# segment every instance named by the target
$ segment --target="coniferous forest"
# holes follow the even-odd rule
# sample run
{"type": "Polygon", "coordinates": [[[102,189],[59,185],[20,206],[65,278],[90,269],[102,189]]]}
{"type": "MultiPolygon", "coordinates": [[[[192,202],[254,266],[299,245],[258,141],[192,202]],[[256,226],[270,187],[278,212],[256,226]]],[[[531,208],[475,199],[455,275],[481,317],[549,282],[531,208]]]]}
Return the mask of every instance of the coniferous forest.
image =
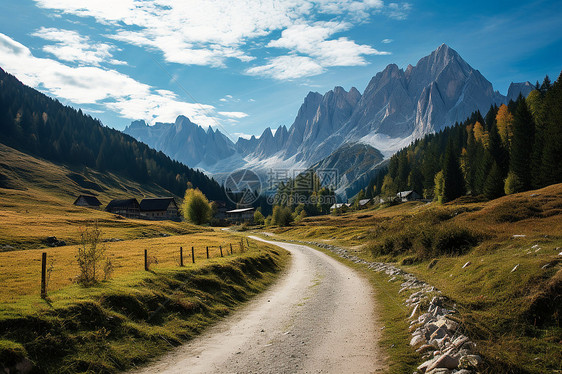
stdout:
{"type": "Polygon", "coordinates": [[[508,194],[520,192],[562,182],[562,75],[552,84],[547,76],[526,98],[520,97],[506,105],[492,106],[484,118],[478,111],[474,113],[467,120],[418,140],[391,157],[386,173],[371,181],[367,190],[374,195],[393,196],[399,191],[415,190],[426,198],[446,202],[467,194],[476,196],[481,194],[490,200],[508,194]]]}
{"type": "Polygon", "coordinates": [[[51,161],[71,165],[91,167],[101,171],[110,171],[126,176],[141,183],[153,182],[182,197],[188,183],[200,189],[210,199],[224,200],[224,191],[218,183],[201,172],[192,169],[147,146],[131,137],[113,129],[103,126],[100,121],[61,103],[23,84],[14,77],[0,69],[0,142],[19,150],[51,161]]]}

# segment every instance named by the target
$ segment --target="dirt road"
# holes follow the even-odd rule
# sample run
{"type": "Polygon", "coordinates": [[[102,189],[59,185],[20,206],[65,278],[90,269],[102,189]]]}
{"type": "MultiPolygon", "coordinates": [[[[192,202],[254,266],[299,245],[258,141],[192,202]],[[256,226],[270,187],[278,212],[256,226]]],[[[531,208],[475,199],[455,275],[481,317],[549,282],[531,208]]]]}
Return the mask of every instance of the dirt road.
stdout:
{"type": "Polygon", "coordinates": [[[377,347],[380,329],[376,327],[375,312],[372,292],[368,282],[351,269],[328,256],[307,246],[280,242],[268,242],[286,249],[292,253],[291,264],[279,281],[267,291],[253,300],[246,306],[193,340],[170,353],[157,362],[137,372],[145,374],[162,373],[173,374],[188,373],[372,373],[384,369],[383,358],[377,347]]]}

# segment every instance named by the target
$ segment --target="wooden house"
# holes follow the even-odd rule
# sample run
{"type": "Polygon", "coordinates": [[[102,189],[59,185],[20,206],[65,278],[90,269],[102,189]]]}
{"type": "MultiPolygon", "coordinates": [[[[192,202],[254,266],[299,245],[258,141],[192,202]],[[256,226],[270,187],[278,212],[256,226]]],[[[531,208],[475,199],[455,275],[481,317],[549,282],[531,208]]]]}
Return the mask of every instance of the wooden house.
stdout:
{"type": "Polygon", "coordinates": [[[255,209],[252,207],[248,208],[245,208],[237,209],[226,211],[226,219],[231,222],[236,223],[251,222],[253,221],[254,213],[255,209]]]}
{"type": "Polygon", "coordinates": [[[177,203],[173,197],[168,197],[166,198],[146,198],[141,201],[140,206],[140,212],[141,218],[149,219],[154,220],[179,220],[179,209],[177,203]]]}
{"type": "Polygon", "coordinates": [[[404,202],[420,200],[423,197],[416,192],[412,190],[408,190],[410,191],[406,191],[398,192],[396,196],[398,201],[404,202]]]}
{"type": "Polygon", "coordinates": [[[348,203],[335,203],[330,207],[330,211],[334,211],[336,209],[348,208],[352,205],[348,203]]]}
{"type": "Polygon", "coordinates": [[[73,204],[77,206],[85,207],[95,209],[100,209],[101,203],[95,196],[89,195],[79,195],[73,204]]]}
{"type": "Polygon", "coordinates": [[[111,200],[109,204],[106,206],[105,210],[111,213],[120,215],[126,218],[140,218],[140,207],[138,201],[133,198],[131,199],[117,199],[111,200]]]}
{"type": "Polygon", "coordinates": [[[371,201],[371,199],[360,199],[358,203],[358,209],[362,209],[366,208],[371,201]]]}

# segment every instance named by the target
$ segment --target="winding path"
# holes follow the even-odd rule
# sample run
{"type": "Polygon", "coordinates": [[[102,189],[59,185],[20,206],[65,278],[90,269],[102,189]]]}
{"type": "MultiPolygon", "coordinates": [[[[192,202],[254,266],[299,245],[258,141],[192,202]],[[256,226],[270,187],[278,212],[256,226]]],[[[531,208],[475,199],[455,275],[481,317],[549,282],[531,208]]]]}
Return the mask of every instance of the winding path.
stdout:
{"type": "Polygon", "coordinates": [[[143,374],[164,373],[168,374],[191,373],[370,373],[381,371],[386,367],[377,343],[380,336],[380,329],[376,327],[374,299],[369,283],[353,270],[327,255],[307,246],[289,243],[267,241],[256,237],[251,237],[283,248],[291,252],[292,261],[285,273],[272,287],[251,301],[244,307],[199,336],[136,373],[143,374]]]}

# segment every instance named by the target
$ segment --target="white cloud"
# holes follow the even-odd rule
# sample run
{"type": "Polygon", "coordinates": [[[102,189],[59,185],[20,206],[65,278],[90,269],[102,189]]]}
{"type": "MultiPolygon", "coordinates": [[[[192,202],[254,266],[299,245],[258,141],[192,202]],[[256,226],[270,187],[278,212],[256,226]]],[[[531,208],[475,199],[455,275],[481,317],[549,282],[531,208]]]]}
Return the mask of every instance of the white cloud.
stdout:
{"type": "MultiPolygon", "coordinates": [[[[367,63],[363,56],[379,54],[377,50],[367,45],[359,45],[345,37],[327,41],[328,36],[340,30],[328,30],[317,25],[317,18],[327,16],[336,21],[325,23],[330,27],[349,29],[353,23],[364,22],[373,14],[381,13],[393,18],[405,17],[410,5],[393,3],[386,7],[382,0],[242,0],[192,0],[188,1],[164,0],[125,0],[121,1],[107,0],[34,0],[38,6],[50,10],[55,14],[70,14],[81,17],[93,17],[97,22],[108,26],[107,37],[156,51],[160,51],[167,62],[191,65],[204,65],[225,68],[227,59],[236,59],[247,63],[256,59],[245,48],[261,38],[270,36],[273,32],[283,30],[283,37],[276,41],[277,47],[290,49],[289,54],[305,54],[314,59],[319,68],[299,57],[299,63],[307,65],[302,71],[314,75],[330,66],[347,66],[367,63]],[[322,43],[309,53],[300,51],[311,47],[295,41],[295,34],[304,27],[308,27],[305,43],[312,38],[322,43]]],[[[254,72],[264,71],[266,75],[278,77],[287,76],[291,77],[306,76],[293,73],[270,74],[271,67],[288,59],[270,60],[268,64],[249,69],[254,72]]],[[[272,69],[287,71],[284,67],[272,69]]]]}
{"type": "Polygon", "coordinates": [[[381,42],[385,44],[388,44],[393,42],[393,39],[383,39],[381,42]]]}
{"type": "Polygon", "coordinates": [[[385,13],[388,17],[399,20],[403,20],[407,18],[412,7],[410,3],[400,3],[402,4],[394,3],[389,3],[386,9],[385,13]]]}
{"type": "Polygon", "coordinates": [[[127,63],[111,58],[113,57],[111,51],[116,49],[115,46],[105,43],[98,43],[91,41],[89,37],[82,36],[76,31],[52,28],[42,27],[31,35],[47,40],[55,42],[57,44],[47,45],[43,46],[44,51],[53,55],[59,59],[65,61],[76,62],[82,65],[91,65],[98,66],[104,62],[117,65],[122,65],[127,63]]]}
{"type": "Polygon", "coordinates": [[[232,134],[238,138],[249,139],[254,135],[243,133],[237,132],[232,134]]]}
{"type": "Polygon", "coordinates": [[[240,102],[240,99],[236,98],[235,98],[231,95],[228,94],[223,97],[224,98],[219,99],[219,101],[224,102],[240,102]]]}
{"type": "Polygon", "coordinates": [[[222,115],[222,116],[235,119],[239,119],[244,118],[248,116],[248,114],[243,112],[218,112],[218,114],[222,115]]]}
{"type": "Polygon", "coordinates": [[[96,67],[71,67],[54,60],[34,57],[28,48],[0,32],[0,66],[29,86],[35,87],[61,98],[66,99],[77,104],[96,104],[115,111],[122,117],[132,119],[144,119],[150,122],[173,122],[178,114],[188,115],[194,122],[206,127],[217,123],[217,119],[208,113],[213,110],[213,106],[190,103],[180,100],[173,92],[165,90],[156,90],[151,86],[137,81],[128,76],[113,70],[106,70],[96,67]]]}
{"type": "Polygon", "coordinates": [[[290,79],[321,74],[327,67],[340,66],[354,66],[367,64],[364,55],[385,55],[390,53],[377,50],[367,45],[360,45],[343,36],[337,39],[328,39],[335,33],[346,30],[352,26],[348,23],[326,22],[317,22],[312,25],[302,24],[294,25],[284,30],[279,39],[270,41],[267,47],[288,49],[292,51],[291,55],[272,58],[268,64],[247,69],[247,73],[253,75],[263,75],[270,76],[276,79],[290,79]],[[297,56],[295,53],[303,54],[297,56]]]}
{"type": "Polygon", "coordinates": [[[324,72],[324,68],[310,57],[302,56],[289,55],[285,56],[281,56],[270,59],[268,64],[247,69],[245,73],[252,75],[268,76],[280,80],[285,80],[298,78],[317,75],[324,72]]]}

